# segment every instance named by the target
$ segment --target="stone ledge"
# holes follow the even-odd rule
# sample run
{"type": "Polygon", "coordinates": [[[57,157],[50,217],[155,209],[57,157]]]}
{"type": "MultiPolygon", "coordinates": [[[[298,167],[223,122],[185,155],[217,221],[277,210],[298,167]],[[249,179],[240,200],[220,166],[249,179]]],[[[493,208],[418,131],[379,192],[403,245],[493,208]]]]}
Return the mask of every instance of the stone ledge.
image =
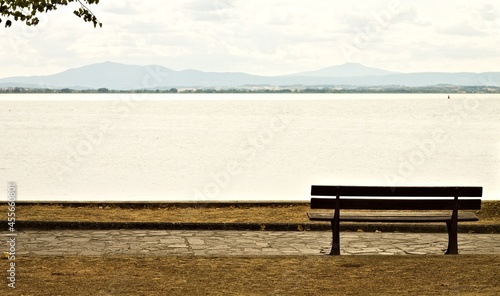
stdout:
{"type": "MultiPolygon", "coordinates": [[[[322,223],[227,223],[206,223],[184,222],[99,222],[77,221],[16,221],[15,226],[16,230],[34,229],[43,230],[64,230],[68,229],[73,230],[98,230],[121,229],[150,229],[173,230],[235,230],[276,231],[331,231],[330,223],[326,222],[322,223]]],[[[385,232],[424,233],[447,233],[445,223],[352,223],[346,222],[341,224],[341,231],[385,232]]],[[[500,233],[500,224],[484,224],[478,223],[462,224],[458,223],[458,233],[500,233]]],[[[6,222],[1,224],[0,230],[4,231],[8,231],[8,226],[6,222]]]]}

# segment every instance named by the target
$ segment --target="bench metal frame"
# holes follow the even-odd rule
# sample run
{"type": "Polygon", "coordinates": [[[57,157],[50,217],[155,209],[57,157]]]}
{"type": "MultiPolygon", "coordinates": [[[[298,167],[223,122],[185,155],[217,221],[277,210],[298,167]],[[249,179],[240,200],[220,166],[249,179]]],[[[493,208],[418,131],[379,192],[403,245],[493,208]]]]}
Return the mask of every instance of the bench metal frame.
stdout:
{"type": "Polygon", "coordinates": [[[477,216],[469,212],[459,213],[459,210],[479,210],[481,206],[481,199],[459,199],[459,197],[482,197],[482,187],[393,187],[371,186],[333,186],[313,185],[311,189],[311,209],[334,209],[333,215],[326,213],[308,213],[309,220],[330,221],[332,228],[332,247],[330,255],[340,255],[340,221],[353,222],[410,222],[415,223],[446,222],[448,234],[448,247],[445,254],[458,254],[458,243],[457,239],[458,227],[458,221],[478,221],[477,216]],[[408,215],[359,215],[341,214],[341,209],[360,210],[398,210],[417,211],[450,210],[452,215],[434,214],[408,215]],[[352,197],[358,198],[341,198],[341,196],[352,197]],[[403,199],[398,199],[394,197],[406,197],[403,199]],[[313,196],[323,196],[318,198],[313,196]]]}

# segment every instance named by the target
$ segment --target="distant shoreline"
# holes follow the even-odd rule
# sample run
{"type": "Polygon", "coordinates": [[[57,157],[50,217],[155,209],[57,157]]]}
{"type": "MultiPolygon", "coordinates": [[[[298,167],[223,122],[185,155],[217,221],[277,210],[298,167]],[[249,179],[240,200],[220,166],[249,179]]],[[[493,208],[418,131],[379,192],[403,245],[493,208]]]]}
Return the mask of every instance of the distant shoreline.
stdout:
{"type": "Polygon", "coordinates": [[[396,86],[306,86],[255,86],[232,87],[190,87],[146,89],[138,89],[120,90],[104,88],[92,89],[83,89],[61,88],[62,89],[48,88],[12,87],[0,87],[0,94],[73,94],[108,94],[139,93],[184,94],[205,94],[209,93],[256,94],[278,93],[285,94],[319,94],[323,93],[336,94],[354,94],[358,93],[377,94],[429,94],[433,93],[450,94],[500,94],[500,86],[469,86],[439,85],[418,87],[396,86]]]}

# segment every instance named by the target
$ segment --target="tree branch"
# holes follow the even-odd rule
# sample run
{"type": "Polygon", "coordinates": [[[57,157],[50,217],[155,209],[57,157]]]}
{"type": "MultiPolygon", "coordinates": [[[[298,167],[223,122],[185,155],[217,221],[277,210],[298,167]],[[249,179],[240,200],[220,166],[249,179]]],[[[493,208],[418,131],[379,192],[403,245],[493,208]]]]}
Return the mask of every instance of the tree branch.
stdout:
{"type": "Polygon", "coordinates": [[[39,22],[37,15],[43,13],[47,13],[50,11],[55,10],[60,6],[65,6],[72,2],[76,2],[80,4],[80,8],[74,11],[74,14],[81,18],[86,22],[92,22],[95,28],[98,24],[101,28],[103,24],[99,22],[96,16],[85,4],[98,4],[100,0],[33,0],[29,1],[23,0],[0,0],[0,23],[2,22],[2,18],[6,18],[5,27],[10,27],[13,21],[20,21],[29,26],[36,26],[39,22]]]}

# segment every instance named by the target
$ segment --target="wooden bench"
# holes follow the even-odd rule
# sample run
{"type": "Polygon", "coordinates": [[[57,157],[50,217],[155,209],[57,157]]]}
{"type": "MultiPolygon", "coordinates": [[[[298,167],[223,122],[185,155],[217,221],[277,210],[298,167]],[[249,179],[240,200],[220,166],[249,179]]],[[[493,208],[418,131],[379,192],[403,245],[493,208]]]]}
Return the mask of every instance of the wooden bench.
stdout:
{"type": "Polygon", "coordinates": [[[458,228],[457,221],[477,221],[478,217],[473,212],[463,212],[458,210],[479,210],[481,206],[481,199],[459,199],[459,197],[482,197],[482,187],[392,187],[370,186],[319,186],[313,185],[311,189],[311,209],[333,209],[333,212],[308,212],[309,219],[313,221],[330,221],[332,226],[332,247],[330,255],[340,255],[340,222],[389,222],[412,223],[422,223],[445,222],[448,230],[448,246],[446,254],[458,254],[457,234],[458,228]],[[340,212],[345,209],[352,210],[371,210],[360,213],[340,212]],[[443,213],[428,212],[429,211],[447,211],[443,213]],[[384,211],[398,211],[389,213],[380,213],[384,211]]]}

